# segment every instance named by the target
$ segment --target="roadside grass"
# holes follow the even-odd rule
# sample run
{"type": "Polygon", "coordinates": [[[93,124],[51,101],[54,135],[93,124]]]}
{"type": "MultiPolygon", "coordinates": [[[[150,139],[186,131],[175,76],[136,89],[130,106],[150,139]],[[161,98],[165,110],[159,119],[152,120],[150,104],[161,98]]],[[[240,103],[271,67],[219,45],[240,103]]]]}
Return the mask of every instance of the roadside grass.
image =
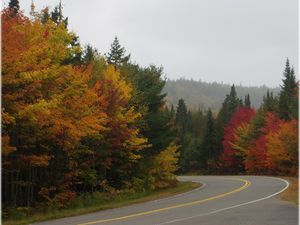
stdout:
{"type": "Polygon", "coordinates": [[[43,212],[37,210],[26,216],[20,218],[20,216],[15,216],[15,218],[5,219],[2,222],[3,225],[24,225],[36,222],[66,217],[79,215],[107,209],[117,208],[143,202],[155,200],[168,197],[195,189],[201,186],[201,184],[192,182],[178,182],[177,186],[170,188],[154,191],[149,191],[137,193],[123,194],[119,195],[111,200],[103,200],[103,195],[99,194],[97,199],[97,195],[90,196],[80,197],[68,208],[64,209],[48,209],[43,212]]]}
{"type": "Polygon", "coordinates": [[[299,205],[298,192],[299,185],[298,184],[298,177],[280,177],[282,178],[288,181],[289,181],[290,185],[289,188],[282,193],[280,195],[280,199],[291,202],[295,204],[299,205]]]}

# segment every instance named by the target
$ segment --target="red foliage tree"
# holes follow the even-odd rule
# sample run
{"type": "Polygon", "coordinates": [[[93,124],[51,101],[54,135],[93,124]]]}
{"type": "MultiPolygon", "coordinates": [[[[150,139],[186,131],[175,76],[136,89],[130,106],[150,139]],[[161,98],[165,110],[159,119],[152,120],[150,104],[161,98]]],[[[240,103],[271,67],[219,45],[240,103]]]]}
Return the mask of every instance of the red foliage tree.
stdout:
{"type": "Polygon", "coordinates": [[[283,123],[284,121],[282,120],[273,113],[269,112],[265,114],[264,125],[260,130],[262,135],[257,138],[259,139],[254,140],[251,146],[247,149],[246,154],[245,164],[245,168],[249,173],[254,174],[260,174],[271,173],[273,172],[270,172],[275,170],[275,165],[270,162],[273,160],[271,160],[269,155],[267,151],[267,146],[268,140],[266,136],[271,132],[274,132],[278,130],[283,123]]]}
{"type": "Polygon", "coordinates": [[[224,138],[222,143],[223,145],[223,151],[220,158],[220,165],[221,165],[220,169],[224,172],[233,172],[235,173],[244,170],[243,159],[235,153],[237,153],[235,148],[233,148],[232,144],[236,139],[237,138],[235,134],[237,128],[246,124],[249,124],[252,118],[255,116],[256,112],[253,108],[239,108],[233,115],[224,129],[224,138]]]}

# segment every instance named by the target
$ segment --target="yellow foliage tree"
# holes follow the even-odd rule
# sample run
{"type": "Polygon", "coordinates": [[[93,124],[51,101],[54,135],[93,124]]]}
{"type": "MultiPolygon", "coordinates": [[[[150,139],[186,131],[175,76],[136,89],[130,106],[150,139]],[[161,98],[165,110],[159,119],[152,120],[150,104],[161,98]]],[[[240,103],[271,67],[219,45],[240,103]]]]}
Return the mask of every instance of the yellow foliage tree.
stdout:
{"type": "Polygon", "coordinates": [[[267,139],[267,154],[269,159],[268,164],[269,168],[274,169],[276,173],[284,175],[289,174],[293,175],[297,174],[298,170],[298,120],[292,120],[282,123],[278,130],[269,132],[266,137],[267,139]]]}
{"type": "Polygon", "coordinates": [[[160,153],[153,157],[153,161],[152,166],[149,170],[149,173],[152,178],[152,189],[156,189],[165,188],[176,184],[177,182],[176,177],[174,174],[178,169],[178,161],[180,153],[178,152],[179,146],[175,145],[176,144],[171,143],[166,149],[161,151],[160,153]]]}

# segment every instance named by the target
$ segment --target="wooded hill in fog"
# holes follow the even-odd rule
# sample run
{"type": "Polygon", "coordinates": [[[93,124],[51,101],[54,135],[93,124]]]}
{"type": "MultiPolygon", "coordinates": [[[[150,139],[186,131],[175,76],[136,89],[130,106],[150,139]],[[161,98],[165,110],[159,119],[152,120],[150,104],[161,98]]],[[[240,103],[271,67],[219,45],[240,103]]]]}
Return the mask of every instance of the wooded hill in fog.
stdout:
{"type": "MultiPolygon", "coordinates": [[[[210,107],[213,110],[219,110],[226,95],[229,94],[231,85],[214,82],[211,83],[202,81],[198,81],[183,79],[176,80],[167,80],[163,91],[167,93],[167,104],[176,106],[180,98],[183,98],[186,104],[189,109],[208,108],[210,107]]],[[[245,95],[249,93],[252,107],[258,108],[262,101],[268,90],[275,96],[279,93],[279,88],[270,88],[266,86],[262,86],[258,87],[254,86],[248,87],[246,86],[236,85],[237,94],[240,98],[244,99],[245,95]]]]}

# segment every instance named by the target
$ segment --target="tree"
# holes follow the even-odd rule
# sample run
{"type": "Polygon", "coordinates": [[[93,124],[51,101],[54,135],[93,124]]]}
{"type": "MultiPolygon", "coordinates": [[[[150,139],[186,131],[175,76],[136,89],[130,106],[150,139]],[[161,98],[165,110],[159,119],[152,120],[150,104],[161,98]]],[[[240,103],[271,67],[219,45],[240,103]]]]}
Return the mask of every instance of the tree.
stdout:
{"type": "Polygon", "coordinates": [[[272,112],[267,112],[259,111],[256,117],[255,116],[252,123],[252,127],[251,131],[250,136],[252,140],[246,150],[245,168],[248,173],[255,174],[267,174],[274,169],[271,168],[270,159],[267,152],[267,144],[268,140],[266,136],[271,132],[278,130],[281,125],[283,121],[279,118],[272,112]]]}
{"type": "Polygon", "coordinates": [[[297,175],[298,171],[298,121],[294,119],[280,124],[279,128],[270,132],[266,135],[267,142],[266,146],[268,158],[268,167],[273,173],[283,175],[289,174],[292,175],[297,175]]]}
{"type": "Polygon", "coordinates": [[[231,172],[236,173],[244,171],[244,158],[245,160],[244,144],[241,145],[241,140],[246,138],[239,136],[242,135],[247,134],[248,127],[252,119],[256,113],[254,109],[249,108],[241,108],[236,111],[231,118],[227,124],[224,129],[224,138],[222,143],[223,145],[223,151],[220,160],[221,169],[225,172],[231,172]]]}
{"type": "Polygon", "coordinates": [[[149,173],[154,179],[153,184],[156,184],[154,185],[150,185],[152,190],[164,188],[168,187],[173,186],[177,183],[176,177],[173,173],[177,171],[178,167],[177,161],[178,162],[179,157],[178,146],[172,143],[167,148],[162,151],[157,155],[153,157],[153,166],[149,169],[149,173]]]}
{"type": "Polygon", "coordinates": [[[12,15],[16,15],[19,11],[20,7],[19,4],[19,0],[10,0],[9,4],[9,8],[12,14],[12,15]]]}
{"type": "Polygon", "coordinates": [[[251,107],[250,96],[248,93],[245,97],[244,104],[245,107],[251,107]]]}
{"type": "MultiPolygon", "coordinates": [[[[51,13],[51,20],[57,24],[58,25],[63,23],[66,28],[68,25],[68,17],[65,18],[63,15],[62,9],[63,9],[61,1],[60,1],[58,5],[54,7],[54,9],[51,13]]],[[[46,14],[45,16],[47,16],[46,14]]]]}
{"type": "Polygon", "coordinates": [[[279,114],[282,119],[289,120],[293,118],[297,119],[298,117],[298,100],[294,100],[299,97],[298,96],[298,84],[294,73],[294,69],[290,67],[289,61],[287,58],[286,65],[283,75],[284,75],[283,84],[281,87],[281,89],[279,97],[279,114]]]}
{"type": "Polygon", "coordinates": [[[129,55],[125,55],[126,50],[125,49],[123,46],[122,48],[117,37],[115,37],[113,42],[111,45],[110,51],[107,55],[107,59],[108,63],[114,65],[115,68],[117,68],[124,63],[126,63],[128,62],[130,58],[130,53],[129,55]]]}
{"type": "Polygon", "coordinates": [[[89,64],[87,63],[92,63],[90,62],[95,61],[96,58],[99,54],[97,50],[98,49],[93,48],[92,46],[88,44],[85,48],[83,55],[83,62],[89,64]]]}
{"type": "Polygon", "coordinates": [[[188,114],[186,106],[183,99],[180,99],[178,102],[176,113],[176,125],[179,131],[179,134],[182,136],[187,132],[188,114]]]}
{"type": "Polygon", "coordinates": [[[41,11],[41,21],[44,25],[50,18],[49,9],[50,8],[46,7],[41,11]]]}
{"type": "Polygon", "coordinates": [[[217,155],[215,151],[215,142],[214,144],[215,139],[214,120],[211,110],[210,108],[207,112],[206,119],[206,128],[204,132],[203,140],[201,144],[198,148],[200,147],[199,152],[199,160],[200,164],[199,166],[200,168],[206,170],[211,169],[216,166],[215,165],[218,156],[217,155]]]}
{"type": "Polygon", "coordinates": [[[273,96],[273,93],[268,90],[266,95],[263,98],[263,102],[261,106],[262,109],[266,112],[277,112],[278,110],[278,98],[273,96]]]}
{"type": "Polygon", "coordinates": [[[222,152],[223,147],[222,145],[224,134],[224,128],[232,116],[235,112],[241,105],[240,99],[238,99],[234,85],[232,85],[231,88],[230,94],[226,96],[225,100],[224,101],[216,119],[215,127],[216,133],[215,145],[216,149],[215,152],[219,157],[222,152]]]}

